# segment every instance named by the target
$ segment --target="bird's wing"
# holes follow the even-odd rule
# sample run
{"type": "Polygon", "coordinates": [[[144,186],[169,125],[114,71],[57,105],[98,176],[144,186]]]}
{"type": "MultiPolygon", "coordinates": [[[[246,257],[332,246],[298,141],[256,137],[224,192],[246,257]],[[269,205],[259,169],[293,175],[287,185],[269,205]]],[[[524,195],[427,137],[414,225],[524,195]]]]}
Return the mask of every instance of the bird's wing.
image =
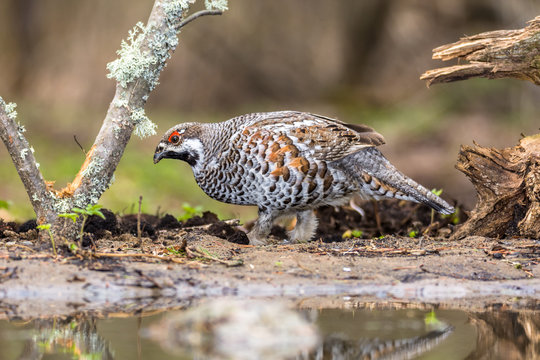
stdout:
{"type": "Polygon", "coordinates": [[[299,156],[308,156],[313,159],[322,160],[329,162],[340,159],[361,149],[384,144],[384,137],[371,128],[363,125],[346,124],[337,120],[313,114],[289,111],[259,114],[254,121],[250,122],[241,130],[243,139],[254,146],[265,139],[273,143],[273,149],[265,149],[267,155],[277,152],[283,153],[290,150],[297,151],[299,156]]]}

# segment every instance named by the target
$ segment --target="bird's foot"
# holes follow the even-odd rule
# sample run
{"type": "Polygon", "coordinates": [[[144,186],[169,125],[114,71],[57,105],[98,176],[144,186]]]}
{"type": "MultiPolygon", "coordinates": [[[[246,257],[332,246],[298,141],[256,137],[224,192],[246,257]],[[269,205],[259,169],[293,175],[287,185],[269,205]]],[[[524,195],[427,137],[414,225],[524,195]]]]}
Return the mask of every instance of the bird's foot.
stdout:
{"type": "Polygon", "coordinates": [[[252,231],[247,234],[249,240],[249,244],[252,245],[260,246],[261,245],[265,245],[269,242],[268,241],[267,237],[260,236],[260,234],[255,233],[252,231]]]}

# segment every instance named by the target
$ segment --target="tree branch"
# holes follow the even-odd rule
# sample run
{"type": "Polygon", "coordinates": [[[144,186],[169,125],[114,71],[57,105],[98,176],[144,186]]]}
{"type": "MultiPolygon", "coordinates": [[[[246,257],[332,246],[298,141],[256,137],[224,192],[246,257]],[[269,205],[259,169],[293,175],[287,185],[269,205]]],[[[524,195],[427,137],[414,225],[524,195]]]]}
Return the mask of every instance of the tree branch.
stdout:
{"type": "Polygon", "coordinates": [[[179,23],[176,27],[177,31],[191,22],[198,18],[202,16],[211,15],[222,15],[224,11],[218,10],[201,10],[189,16],[179,23]]]}
{"type": "Polygon", "coordinates": [[[471,63],[435,69],[427,71],[419,78],[426,81],[428,87],[433,84],[451,82],[475,77],[496,78],[515,78],[530,81],[540,86],[540,16],[528,22],[528,27],[517,30],[502,30],[486,32],[476,35],[465,37],[454,43],[441,46],[433,50],[433,59],[439,59],[445,61],[456,58],[465,60],[471,63]]]}
{"type": "MultiPolygon", "coordinates": [[[[46,217],[49,193],[42,175],[38,168],[38,165],[33,154],[33,150],[23,134],[26,131],[22,125],[18,125],[15,121],[16,117],[15,104],[6,104],[0,96],[0,136],[8,151],[27,192],[30,200],[38,218],[46,217]]],[[[44,221],[48,219],[43,218],[44,221]]]]}

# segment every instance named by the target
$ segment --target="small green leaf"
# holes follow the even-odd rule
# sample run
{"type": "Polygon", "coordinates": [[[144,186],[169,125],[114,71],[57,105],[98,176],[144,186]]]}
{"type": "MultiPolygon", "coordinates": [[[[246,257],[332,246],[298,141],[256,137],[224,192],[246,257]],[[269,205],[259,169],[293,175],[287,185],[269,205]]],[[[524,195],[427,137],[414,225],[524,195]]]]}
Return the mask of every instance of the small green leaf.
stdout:
{"type": "Polygon", "coordinates": [[[203,210],[202,206],[199,206],[193,207],[188,203],[184,203],[183,202],[182,207],[184,211],[184,214],[178,218],[178,221],[184,221],[189,219],[197,215],[201,215],[203,210]]]}
{"type": "Polygon", "coordinates": [[[284,263],[280,261],[276,261],[275,264],[276,267],[281,267],[283,264],[284,263]]]}
{"type": "Polygon", "coordinates": [[[83,214],[87,214],[86,210],[85,209],[77,208],[79,207],[76,207],[72,208],[72,211],[76,213],[83,214]]]}
{"type": "Polygon", "coordinates": [[[435,188],[431,190],[432,193],[438,196],[441,196],[442,192],[443,194],[443,189],[435,189],[435,188]]]}
{"type": "Polygon", "coordinates": [[[166,250],[173,254],[177,255],[181,254],[180,252],[172,247],[168,247],[167,249],[166,247],[166,250]]]}
{"type": "Polygon", "coordinates": [[[9,208],[11,204],[11,202],[10,201],[0,200],[0,209],[9,209],[9,208]]]}
{"type": "Polygon", "coordinates": [[[440,322],[437,318],[434,310],[427,314],[426,315],[424,319],[426,325],[436,325],[440,323],[440,322]]]}
{"type": "Polygon", "coordinates": [[[59,214],[58,217],[68,218],[72,220],[75,223],[77,220],[79,215],[75,213],[61,213],[63,214],[59,214]]]}
{"type": "Polygon", "coordinates": [[[103,213],[98,209],[93,209],[87,212],[89,213],[87,214],[91,215],[95,215],[101,217],[103,219],[105,219],[105,217],[103,213]]]}
{"type": "Polygon", "coordinates": [[[71,243],[69,246],[70,250],[73,252],[77,251],[78,250],[78,246],[74,243],[71,243]]]}
{"type": "Polygon", "coordinates": [[[49,230],[51,228],[51,224],[40,224],[42,225],[37,225],[37,229],[40,230],[49,230]]]}
{"type": "Polygon", "coordinates": [[[408,236],[411,238],[413,238],[417,236],[419,234],[414,230],[413,230],[409,232],[408,236]]]}

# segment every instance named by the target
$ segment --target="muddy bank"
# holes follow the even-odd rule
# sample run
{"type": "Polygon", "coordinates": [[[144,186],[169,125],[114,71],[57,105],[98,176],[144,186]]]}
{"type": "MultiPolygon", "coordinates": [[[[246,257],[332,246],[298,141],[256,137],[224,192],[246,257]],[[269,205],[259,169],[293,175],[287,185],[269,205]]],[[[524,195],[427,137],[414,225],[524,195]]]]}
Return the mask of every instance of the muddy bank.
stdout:
{"type": "MultiPolygon", "coordinates": [[[[205,250],[222,260],[244,264],[232,267],[222,263],[201,258],[179,263],[165,263],[160,259],[116,258],[101,258],[78,260],[54,259],[50,257],[24,258],[20,255],[4,255],[0,262],[0,317],[26,317],[84,312],[99,313],[145,311],[186,306],[194,298],[209,296],[274,297],[300,298],[331,295],[358,296],[378,302],[403,301],[438,303],[442,306],[481,310],[491,306],[509,308],[536,308],[540,295],[540,267],[534,264],[525,270],[504,259],[495,259],[489,249],[500,246],[498,241],[474,238],[458,243],[424,242],[421,247],[409,239],[391,238],[385,243],[381,242],[362,246],[354,240],[334,244],[274,245],[256,248],[237,245],[209,236],[201,236],[188,242],[188,246],[205,250]],[[390,241],[393,245],[403,244],[398,253],[386,251],[390,241]]],[[[520,256],[527,256],[530,246],[537,246],[531,241],[515,240],[507,243],[505,249],[520,256]]]]}
{"type": "MultiPolygon", "coordinates": [[[[65,244],[60,244],[58,257],[53,257],[47,239],[39,240],[31,224],[19,225],[18,233],[13,224],[5,224],[0,241],[0,317],[10,318],[70,314],[84,312],[103,314],[119,312],[147,311],[187,306],[193,299],[209,296],[312,298],[318,298],[336,295],[361,297],[362,301],[404,301],[437,303],[441,306],[482,310],[488,307],[517,308],[536,308],[540,295],[540,244],[537,240],[469,237],[459,241],[450,241],[449,237],[460,219],[432,217],[430,211],[406,203],[390,202],[380,204],[379,221],[375,221],[375,215],[362,217],[350,208],[321,210],[321,229],[316,241],[305,244],[285,244],[281,238],[287,233],[283,227],[274,228],[272,245],[254,247],[246,244],[245,234],[230,221],[224,222],[208,213],[181,223],[171,216],[160,217],[141,216],[142,237],[137,237],[137,216],[118,217],[107,211],[105,220],[91,220],[81,250],[74,254],[69,252],[65,244]],[[380,231],[393,235],[378,236],[380,231]]],[[[366,213],[377,210],[368,204],[363,207],[366,213]]]]}

